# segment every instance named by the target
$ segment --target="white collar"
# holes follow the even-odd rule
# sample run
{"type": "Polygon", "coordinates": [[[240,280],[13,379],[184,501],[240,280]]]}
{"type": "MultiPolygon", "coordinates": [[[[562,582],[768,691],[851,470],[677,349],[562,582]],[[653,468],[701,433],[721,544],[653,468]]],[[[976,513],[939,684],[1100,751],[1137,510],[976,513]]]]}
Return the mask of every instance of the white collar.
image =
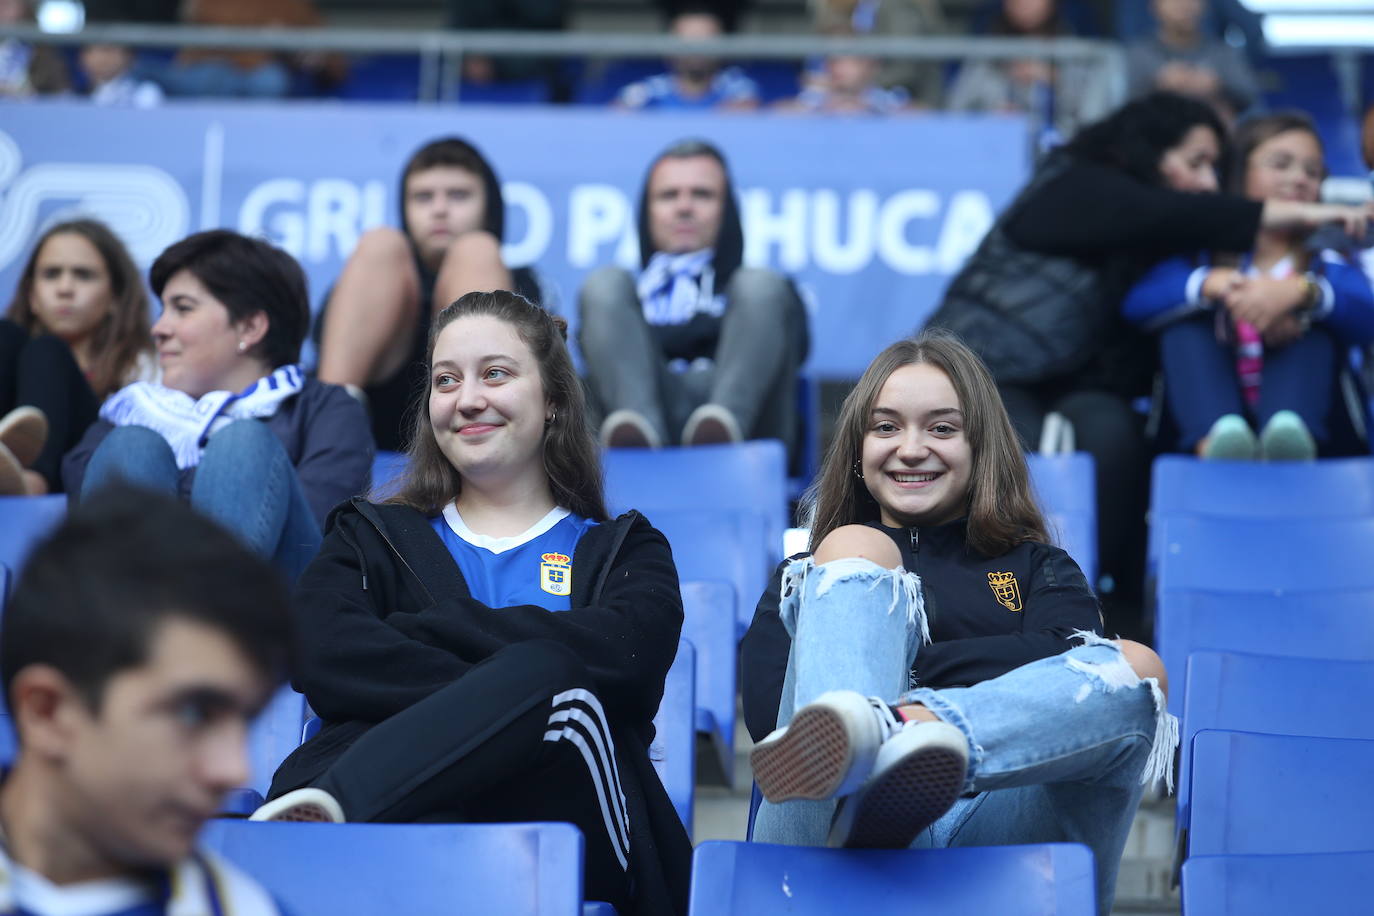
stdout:
{"type": "Polygon", "coordinates": [[[488,550],[494,554],[500,554],[523,545],[547,532],[559,522],[571,514],[568,509],[556,506],[524,532],[510,537],[496,538],[474,532],[468,527],[459,514],[455,503],[451,503],[443,509],[443,517],[453,533],[470,545],[488,550]]]}

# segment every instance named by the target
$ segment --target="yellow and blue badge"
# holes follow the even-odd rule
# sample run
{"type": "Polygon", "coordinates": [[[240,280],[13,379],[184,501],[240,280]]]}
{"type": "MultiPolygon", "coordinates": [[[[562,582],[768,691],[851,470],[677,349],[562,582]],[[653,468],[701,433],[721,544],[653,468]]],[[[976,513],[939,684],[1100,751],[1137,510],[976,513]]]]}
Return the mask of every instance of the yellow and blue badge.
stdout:
{"type": "Polygon", "coordinates": [[[557,552],[541,554],[540,577],[540,588],[550,594],[561,596],[568,596],[571,592],[571,557],[557,552]]]}
{"type": "Polygon", "coordinates": [[[1017,612],[1022,610],[1021,598],[1017,581],[1013,573],[1009,572],[989,572],[987,576],[990,587],[993,591],[998,603],[1010,611],[1017,612]]]}

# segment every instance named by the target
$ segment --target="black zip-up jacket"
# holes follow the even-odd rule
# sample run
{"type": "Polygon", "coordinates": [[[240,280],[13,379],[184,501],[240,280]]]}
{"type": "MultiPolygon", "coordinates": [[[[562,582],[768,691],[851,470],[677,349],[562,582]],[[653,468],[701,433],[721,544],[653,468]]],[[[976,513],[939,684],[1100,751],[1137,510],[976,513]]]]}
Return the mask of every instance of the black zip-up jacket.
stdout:
{"type": "MultiPolygon", "coordinates": [[[[904,568],[920,576],[932,643],[919,648],[912,675],[919,686],[939,688],[972,685],[998,676],[1027,663],[1070,649],[1069,636],[1078,629],[1101,633],[1102,621],[1098,602],[1077,564],[1060,548],[1041,543],[1025,543],[1000,556],[986,559],[966,545],[966,519],[924,528],[891,528],[875,523],[869,523],[892,537],[901,551],[904,568]]],[[[781,578],[786,565],[803,552],[780,565],[758,603],[754,618],[741,644],[741,677],[745,722],[755,742],[775,728],[791,642],[779,616],[781,578]]]]}
{"type": "Polygon", "coordinates": [[[315,781],[340,754],[371,727],[462,677],[468,669],[508,644],[545,637],[571,648],[588,668],[610,723],[631,826],[631,867],[637,913],[685,913],[691,853],[688,837],[650,762],[648,749],[666,674],[675,656],[682,622],[682,605],[677,574],[666,539],[635,511],[587,530],[573,554],[571,610],[554,612],[532,605],[491,608],[472,598],[458,566],[424,514],[405,506],[373,504],[357,497],[332,512],[320,553],[299,578],[291,606],[299,638],[294,684],[325,723],[319,734],[292,753],[277,771],[269,795],[273,797],[315,781]]]}

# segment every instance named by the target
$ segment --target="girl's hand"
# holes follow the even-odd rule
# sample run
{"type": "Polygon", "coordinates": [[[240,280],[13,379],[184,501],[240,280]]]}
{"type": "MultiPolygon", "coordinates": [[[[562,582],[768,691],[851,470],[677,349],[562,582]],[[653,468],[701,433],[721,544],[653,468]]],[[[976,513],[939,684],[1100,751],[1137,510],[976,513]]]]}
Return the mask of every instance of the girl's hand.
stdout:
{"type": "Polygon", "coordinates": [[[1226,294],[1223,301],[1233,319],[1247,322],[1253,325],[1264,335],[1273,327],[1286,318],[1293,317],[1293,312],[1304,305],[1307,295],[1307,286],[1302,276],[1290,276],[1281,278],[1257,277],[1247,278],[1226,294]]]}
{"type": "Polygon", "coordinates": [[[1204,299],[1219,301],[1244,282],[1244,275],[1234,268],[1222,267],[1209,269],[1201,288],[1201,294],[1204,299]]]}
{"type": "Polygon", "coordinates": [[[1307,325],[1295,315],[1290,314],[1273,323],[1261,335],[1266,347],[1276,349],[1283,347],[1295,341],[1306,333],[1307,325]]]}

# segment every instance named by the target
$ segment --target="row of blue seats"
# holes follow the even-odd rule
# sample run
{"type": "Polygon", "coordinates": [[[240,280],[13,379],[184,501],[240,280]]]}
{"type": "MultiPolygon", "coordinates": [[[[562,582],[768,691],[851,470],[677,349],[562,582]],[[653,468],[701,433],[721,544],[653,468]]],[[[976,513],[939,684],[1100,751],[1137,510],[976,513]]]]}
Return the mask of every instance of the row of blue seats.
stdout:
{"type": "MultiPolygon", "coordinates": [[[[201,842],[250,873],[294,912],[327,912],[335,916],[369,916],[381,912],[515,916],[592,916],[614,912],[607,904],[582,903],[582,835],[567,824],[455,825],[331,825],[264,823],[224,820],[210,823],[201,842]]],[[[918,900],[923,910],[953,916],[1089,916],[1095,912],[1092,857],[1086,847],[1071,844],[908,851],[847,851],[710,841],[697,847],[693,857],[690,916],[773,913],[832,914],[843,908],[871,916],[909,914],[918,900]]]]}
{"type": "Polygon", "coordinates": [[[1182,715],[1178,819],[1184,913],[1364,912],[1363,875],[1374,850],[1366,825],[1374,810],[1374,793],[1364,776],[1374,770],[1374,723],[1364,699],[1374,675],[1374,468],[1369,458],[1301,465],[1214,464],[1168,457],[1155,465],[1151,515],[1151,564],[1157,574],[1157,646],[1171,673],[1171,708],[1182,715]]]}

